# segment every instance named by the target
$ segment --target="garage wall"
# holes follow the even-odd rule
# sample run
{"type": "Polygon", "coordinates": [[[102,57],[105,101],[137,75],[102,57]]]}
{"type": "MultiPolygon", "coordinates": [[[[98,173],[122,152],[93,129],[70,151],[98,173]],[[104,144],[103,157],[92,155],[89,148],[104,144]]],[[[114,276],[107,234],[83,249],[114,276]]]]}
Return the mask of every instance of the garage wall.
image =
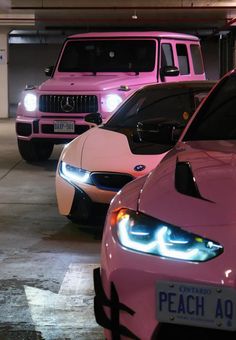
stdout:
{"type": "Polygon", "coordinates": [[[206,38],[201,40],[201,42],[203,57],[206,71],[207,79],[211,80],[215,80],[219,79],[219,39],[217,36],[216,38],[212,38],[210,39],[206,38]]]}
{"type": "MultiPolygon", "coordinates": [[[[20,95],[26,84],[33,84],[37,85],[47,79],[44,73],[44,68],[51,65],[54,65],[60,50],[62,43],[54,44],[10,44],[9,49],[9,117],[15,117],[16,113],[17,104],[20,98],[20,95]]],[[[219,79],[218,40],[213,40],[202,40],[202,44],[203,56],[206,68],[207,79],[219,79]]]]}
{"type": "Polygon", "coordinates": [[[21,91],[24,89],[26,84],[33,84],[37,85],[48,78],[44,74],[45,67],[52,65],[54,65],[60,50],[62,44],[10,44],[9,47],[9,101],[10,105],[9,110],[9,117],[15,117],[17,104],[20,98],[21,91]]]}

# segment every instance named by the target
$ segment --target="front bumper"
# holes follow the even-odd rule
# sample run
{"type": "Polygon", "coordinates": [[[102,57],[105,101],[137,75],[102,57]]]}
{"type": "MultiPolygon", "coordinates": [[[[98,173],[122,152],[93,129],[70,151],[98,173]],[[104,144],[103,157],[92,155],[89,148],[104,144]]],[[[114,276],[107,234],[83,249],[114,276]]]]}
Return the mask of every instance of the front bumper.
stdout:
{"type": "MultiPolygon", "coordinates": [[[[134,294],[136,302],[129,303],[122,293],[119,284],[112,281],[109,282],[108,290],[105,289],[106,283],[101,277],[101,268],[95,268],[93,277],[95,294],[94,301],[94,311],[96,322],[104,328],[104,332],[107,340],[136,339],[142,340],[143,339],[155,340],[168,339],[179,339],[188,340],[194,337],[196,338],[213,339],[217,337],[228,339],[235,339],[236,335],[235,331],[232,332],[224,330],[184,325],[171,323],[160,323],[156,320],[152,320],[155,313],[155,309],[150,313],[145,306],[152,304],[155,298],[150,300],[150,296],[146,301],[139,297],[140,287],[135,288],[135,281],[137,277],[131,279],[133,286],[128,288],[130,295],[134,294]],[[136,304],[136,308],[129,307],[136,304]],[[109,294],[105,292],[109,290],[109,294]],[[136,288],[137,292],[135,293],[136,288]]],[[[129,274],[120,273],[128,287],[130,283],[128,276],[133,276],[134,273],[131,270],[129,274]]],[[[142,290],[146,291],[146,281],[142,290]]]]}
{"type": "Polygon", "coordinates": [[[80,189],[76,189],[75,192],[72,206],[69,215],[68,213],[68,217],[73,217],[73,215],[76,221],[76,217],[78,214],[78,219],[81,220],[87,221],[88,220],[105,216],[106,212],[108,208],[108,204],[96,203],[92,202],[88,195],[80,189]]]}
{"type": "Polygon", "coordinates": [[[110,335],[111,339],[120,339],[121,336],[125,336],[131,338],[129,339],[134,339],[138,340],[139,338],[126,327],[120,324],[120,312],[124,312],[130,314],[128,315],[132,316],[136,313],[127,306],[121,303],[120,303],[118,294],[115,286],[113,282],[111,282],[110,291],[110,299],[107,297],[103,288],[102,282],[100,274],[100,268],[95,268],[93,273],[94,287],[95,292],[94,303],[94,312],[97,323],[104,328],[110,331],[110,335]],[[110,319],[107,315],[104,310],[104,306],[109,308],[109,313],[110,319]]]}
{"type": "Polygon", "coordinates": [[[72,215],[76,211],[80,211],[85,216],[96,213],[99,215],[105,212],[112,198],[115,194],[114,192],[110,192],[99,190],[96,186],[92,185],[81,184],[81,188],[77,188],[62,178],[57,171],[56,178],[56,193],[57,199],[58,209],[61,215],[68,216],[72,215]]]}
{"type": "Polygon", "coordinates": [[[76,209],[76,205],[78,208],[79,201],[81,201],[80,197],[87,197],[81,199],[87,202],[102,204],[108,206],[111,200],[115,196],[116,192],[98,189],[95,185],[82,184],[81,182],[80,188],[77,188],[65,180],[60,176],[57,171],[56,178],[56,191],[58,207],[60,214],[66,216],[70,215],[72,209],[76,209]],[[75,192],[78,191],[78,194],[75,192]]]}
{"type": "Polygon", "coordinates": [[[86,131],[90,128],[89,124],[85,122],[83,118],[77,119],[79,118],[60,118],[56,117],[44,118],[34,118],[22,116],[17,116],[16,121],[16,133],[18,138],[27,141],[39,139],[50,140],[57,144],[64,143],[73,139],[77,136],[86,131]],[[54,121],[70,121],[74,123],[74,132],[54,132],[54,121]]]}
{"type": "MultiPolygon", "coordinates": [[[[157,286],[164,282],[178,282],[184,287],[208,286],[215,291],[221,290],[225,292],[229,290],[234,293],[230,296],[231,301],[236,301],[236,282],[234,269],[235,267],[235,261],[232,255],[233,251],[231,248],[219,256],[209,261],[197,263],[187,261],[173,260],[161,257],[144,254],[126,249],[119,244],[115,233],[113,233],[115,227],[110,225],[111,216],[109,216],[111,209],[108,212],[104,229],[101,250],[101,270],[94,273],[94,284],[96,297],[94,303],[95,313],[97,322],[103,327],[108,329],[106,332],[107,339],[113,339],[110,335],[112,331],[121,332],[119,336],[122,338],[124,327],[136,337],[140,339],[159,339],[159,334],[164,333],[165,326],[173,333],[173,338],[182,338],[184,336],[176,337],[175,332],[183,332],[190,328],[193,335],[196,330],[203,334],[209,334],[209,339],[214,339],[213,334],[217,333],[228,338],[230,336],[235,337],[236,333],[229,323],[227,325],[227,317],[222,317],[222,324],[215,323],[216,319],[213,322],[203,319],[199,322],[200,326],[195,323],[191,327],[189,322],[178,319],[173,320],[169,318],[165,324],[158,321],[158,293],[157,286]],[[111,322],[112,318],[112,313],[116,313],[115,325],[111,322]]],[[[222,240],[223,244],[227,242],[228,233],[222,240]]],[[[224,296],[222,299],[229,299],[224,296]]],[[[198,320],[196,314],[195,321],[198,320]]],[[[164,335],[163,339],[172,337],[165,337],[164,335]]]]}

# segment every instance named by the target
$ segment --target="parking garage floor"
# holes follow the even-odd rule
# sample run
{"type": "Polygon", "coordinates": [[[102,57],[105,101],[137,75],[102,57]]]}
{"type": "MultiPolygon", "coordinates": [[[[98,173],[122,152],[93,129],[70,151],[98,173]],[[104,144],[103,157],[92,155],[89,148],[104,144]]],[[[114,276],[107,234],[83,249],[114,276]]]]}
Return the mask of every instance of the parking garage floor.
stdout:
{"type": "Polygon", "coordinates": [[[31,165],[22,160],[18,151],[15,133],[14,119],[0,119],[0,265],[0,340],[22,339],[26,340],[43,339],[48,340],[103,339],[103,331],[95,322],[93,312],[93,293],[92,270],[99,264],[99,259],[101,236],[101,225],[84,227],[74,224],[58,214],[54,184],[57,161],[62,147],[56,146],[52,156],[47,162],[31,165]]]}

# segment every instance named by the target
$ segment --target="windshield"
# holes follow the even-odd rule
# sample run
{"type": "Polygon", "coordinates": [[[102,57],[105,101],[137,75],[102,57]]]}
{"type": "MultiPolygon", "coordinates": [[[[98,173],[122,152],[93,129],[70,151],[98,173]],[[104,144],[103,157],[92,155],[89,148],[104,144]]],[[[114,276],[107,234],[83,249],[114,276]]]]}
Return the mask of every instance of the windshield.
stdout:
{"type": "Polygon", "coordinates": [[[208,84],[199,85],[178,85],[172,84],[167,86],[150,86],[139,91],[118,110],[105,125],[105,128],[115,129],[124,128],[136,128],[138,122],[152,119],[168,121],[175,121],[179,123],[183,126],[185,126],[189,119],[204,96],[206,96],[212,85],[208,84]]]}
{"type": "Polygon", "coordinates": [[[232,74],[232,75],[222,80],[216,88],[212,93],[207,99],[205,103],[200,109],[195,118],[188,129],[183,139],[184,140],[219,140],[236,139],[236,74],[232,74]]]}
{"type": "Polygon", "coordinates": [[[77,41],[68,41],[63,52],[63,54],[59,64],[58,71],[61,72],[94,72],[92,73],[101,72],[148,72],[153,71],[155,66],[156,44],[156,40],[87,40],[81,41],[75,40],[77,41]]]}

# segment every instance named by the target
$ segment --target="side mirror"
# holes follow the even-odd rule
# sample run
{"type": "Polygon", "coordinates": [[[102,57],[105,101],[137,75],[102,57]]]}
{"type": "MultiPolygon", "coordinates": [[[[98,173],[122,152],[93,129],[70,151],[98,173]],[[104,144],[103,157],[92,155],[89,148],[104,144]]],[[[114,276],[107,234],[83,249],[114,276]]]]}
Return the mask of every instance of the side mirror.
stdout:
{"type": "Polygon", "coordinates": [[[161,79],[163,79],[165,77],[169,77],[178,76],[180,72],[179,73],[179,69],[175,66],[165,66],[161,68],[160,73],[161,79]]]}
{"type": "Polygon", "coordinates": [[[169,121],[161,120],[163,121],[152,120],[148,120],[146,121],[138,122],[136,132],[137,130],[138,141],[141,142],[145,142],[159,144],[170,145],[174,145],[177,141],[184,127],[179,124],[178,122],[174,121],[169,121]]]}
{"type": "Polygon", "coordinates": [[[89,113],[91,114],[87,114],[85,117],[85,121],[89,123],[96,124],[94,125],[98,125],[102,124],[102,121],[103,123],[102,117],[100,113],[89,113]]]}
{"type": "Polygon", "coordinates": [[[50,67],[46,67],[44,70],[46,76],[51,77],[53,73],[54,67],[55,66],[48,66],[50,67]]]}

